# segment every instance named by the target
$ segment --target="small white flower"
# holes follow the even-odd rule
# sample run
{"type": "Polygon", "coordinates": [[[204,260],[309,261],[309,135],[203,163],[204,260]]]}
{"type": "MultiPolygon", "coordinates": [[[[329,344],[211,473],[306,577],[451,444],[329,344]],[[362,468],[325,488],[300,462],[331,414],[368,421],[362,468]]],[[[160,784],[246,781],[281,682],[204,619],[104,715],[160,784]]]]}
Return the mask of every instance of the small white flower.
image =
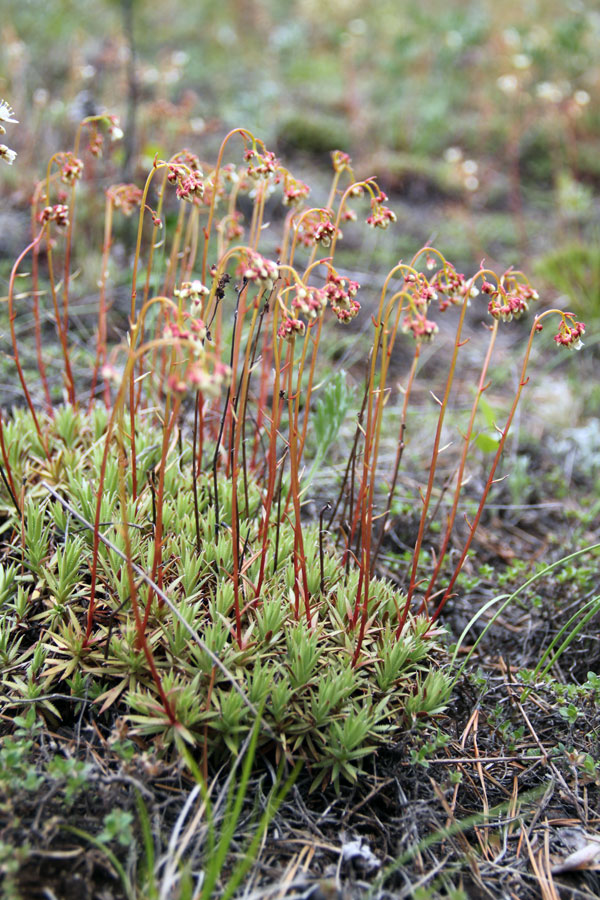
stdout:
{"type": "Polygon", "coordinates": [[[12,165],[15,159],[16,159],[17,153],[3,144],[0,144],[0,159],[4,160],[8,165],[12,165]]]}
{"type": "Polygon", "coordinates": [[[524,53],[518,53],[513,56],[512,61],[514,67],[521,70],[526,69],[530,67],[532,61],[530,56],[524,53]]]}
{"type": "Polygon", "coordinates": [[[14,112],[10,106],[5,100],[0,100],[0,121],[1,121],[13,124],[18,124],[18,120],[14,119],[14,112]]]}
{"type": "Polygon", "coordinates": [[[584,106],[590,103],[590,96],[588,92],[584,90],[577,90],[573,96],[576,103],[580,106],[584,106]]]}
{"type": "Polygon", "coordinates": [[[540,82],[536,87],[536,93],[539,98],[550,103],[558,103],[562,100],[564,96],[563,92],[559,86],[552,82],[540,82]]]}
{"type": "Polygon", "coordinates": [[[513,74],[507,74],[499,77],[496,82],[499,89],[504,93],[508,95],[514,94],[517,91],[519,84],[517,77],[513,74]]]}
{"type": "Polygon", "coordinates": [[[445,150],[444,154],[444,158],[447,163],[453,164],[459,162],[462,158],[463,154],[461,149],[457,147],[450,147],[445,150]]]}

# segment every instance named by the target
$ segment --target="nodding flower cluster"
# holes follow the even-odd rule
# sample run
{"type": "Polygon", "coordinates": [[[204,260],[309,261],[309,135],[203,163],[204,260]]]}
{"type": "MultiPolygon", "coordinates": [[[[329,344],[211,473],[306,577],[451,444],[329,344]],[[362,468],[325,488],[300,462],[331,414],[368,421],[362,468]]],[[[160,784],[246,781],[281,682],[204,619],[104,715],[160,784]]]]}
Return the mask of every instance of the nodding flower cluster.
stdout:
{"type": "Polygon", "coordinates": [[[491,297],[488,306],[488,312],[494,318],[506,322],[520,318],[529,308],[530,301],[539,299],[538,293],[526,284],[520,283],[511,278],[505,288],[501,281],[497,288],[488,281],[484,281],[481,288],[482,292],[491,297]]]}
{"type": "Polygon", "coordinates": [[[297,285],[295,297],[292,300],[291,305],[293,310],[299,314],[303,314],[309,318],[315,318],[323,312],[327,305],[327,296],[324,290],[313,287],[309,287],[302,285],[297,285]]]}
{"type": "Polygon", "coordinates": [[[273,176],[275,183],[278,183],[281,177],[279,172],[280,162],[273,152],[266,150],[261,155],[256,148],[247,148],[244,153],[244,158],[249,164],[247,170],[247,175],[254,180],[266,180],[273,176]]]}
{"type": "MultiPolygon", "coordinates": [[[[470,298],[476,297],[480,292],[471,280],[468,281],[462,273],[458,273],[451,264],[447,263],[431,278],[430,283],[438,295],[439,307],[441,313],[452,305],[460,305],[468,293],[470,298]]],[[[427,267],[430,268],[431,258],[427,259],[427,267]]]]}
{"type": "Polygon", "coordinates": [[[243,219],[242,213],[235,209],[232,214],[224,216],[218,223],[217,228],[221,234],[223,234],[227,243],[230,243],[235,240],[242,238],[244,234],[244,228],[241,223],[243,219]]]}
{"type": "Polygon", "coordinates": [[[54,221],[59,228],[66,228],[69,223],[69,211],[67,206],[62,204],[58,204],[53,206],[46,206],[38,215],[38,221],[41,225],[51,221],[54,221]]]}
{"type": "Polygon", "coordinates": [[[335,236],[338,232],[338,239],[342,237],[341,233],[331,221],[321,221],[314,227],[313,236],[314,242],[325,248],[330,247],[335,236]]]}
{"type": "Polygon", "coordinates": [[[75,184],[82,176],[84,165],[82,160],[76,157],[70,152],[58,154],[57,159],[61,167],[60,178],[63,183],[69,185],[75,184]]]}
{"type": "Polygon", "coordinates": [[[286,314],[277,332],[278,337],[290,341],[297,336],[303,336],[305,333],[306,327],[303,321],[286,314]]]}
{"type": "Polygon", "coordinates": [[[270,292],[279,276],[279,270],[277,265],[273,262],[265,258],[256,251],[248,250],[246,255],[246,259],[243,269],[243,276],[245,280],[254,284],[260,289],[270,292]]]}
{"type": "Polygon", "coordinates": [[[181,374],[173,373],[168,377],[167,386],[173,392],[181,394],[193,389],[209,396],[217,396],[222,388],[231,382],[231,370],[229,366],[217,361],[212,372],[206,367],[204,361],[193,361],[181,374]]]}
{"type": "Polygon", "coordinates": [[[202,319],[196,318],[189,313],[184,311],[182,315],[186,327],[182,327],[176,322],[169,320],[164,327],[163,332],[163,336],[168,339],[175,341],[181,341],[185,340],[190,341],[195,345],[194,348],[201,352],[204,348],[204,342],[207,332],[206,326],[202,319]]]}
{"type": "Polygon", "coordinates": [[[333,168],[337,174],[345,170],[343,169],[350,169],[352,161],[348,154],[340,150],[336,150],[331,153],[333,168]]]}
{"type": "Polygon", "coordinates": [[[309,186],[303,182],[294,178],[287,172],[284,180],[283,197],[283,204],[286,206],[298,206],[309,196],[310,192],[309,186]]]}
{"type": "Polygon", "coordinates": [[[320,212],[312,212],[301,217],[300,222],[296,225],[297,237],[300,243],[307,247],[311,247],[317,244],[324,248],[328,248],[331,244],[333,239],[341,240],[343,236],[341,230],[328,220],[322,220],[320,212]]]}
{"type": "Polygon", "coordinates": [[[374,228],[386,229],[390,223],[397,220],[396,214],[389,208],[383,205],[388,198],[386,194],[380,191],[380,193],[373,197],[371,201],[371,215],[366,219],[366,224],[374,228]]]}
{"type": "Polygon", "coordinates": [[[581,337],[585,332],[585,324],[576,320],[572,314],[565,314],[565,316],[561,321],[557,335],[553,337],[558,346],[562,346],[569,350],[579,350],[584,346],[581,337]]]}
{"type": "Polygon", "coordinates": [[[203,199],[205,192],[204,176],[197,156],[189,151],[184,149],[168,165],[167,179],[169,183],[177,185],[176,194],[178,198],[194,203],[199,202],[203,199]]]}
{"type": "Polygon", "coordinates": [[[120,210],[126,217],[129,217],[141,203],[143,192],[139,187],[133,184],[118,184],[112,186],[107,189],[106,193],[115,208],[120,210]]]}
{"type": "Polygon", "coordinates": [[[415,312],[403,318],[402,331],[405,333],[410,333],[415,340],[419,343],[432,341],[435,335],[439,330],[438,325],[433,321],[428,319],[424,313],[415,312]]]}
{"type": "MultiPolygon", "coordinates": [[[[0,134],[6,134],[6,129],[4,123],[11,124],[18,124],[18,120],[14,119],[14,112],[9,104],[5,100],[0,100],[0,134]]],[[[17,156],[16,152],[8,147],[4,144],[0,142],[0,159],[4,160],[8,165],[12,165],[17,156]]]]}
{"type": "Polygon", "coordinates": [[[356,317],[360,309],[360,304],[355,298],[360,286],[356,281],[347,280],[340,276],[332,269],[330,269],[324,286],[323,291],[329,302],[340,323],[346,324],[356,317]]]}
{"type": "Polygon", "coordinates": [[[201,307],[203,303],[203,298],[210,294],[209,289],[199,280],[197,279],[191,282],[182,282],[180,288],[174,290],[174,296],[184,301],[189,301],[192,307],[201,307]]]}
{"type": "MultiPolygon", "coordinates": [[[[479,293],[478,289],[450,264],[446,263],[430,280],[422,272],[407,272],[404,277],[405,283],[409,296],[410,311],[403,321],[402,331],[410,335],[419,343],[432,341],[439,329],[435,322],[427,318],[427,312],[431,302],[437,300],[441,313],[453,305],[464,303],[465,297],[473,297],[479,293]]],[[[429,257],[426,266],[431,269],[429,257]]]]}

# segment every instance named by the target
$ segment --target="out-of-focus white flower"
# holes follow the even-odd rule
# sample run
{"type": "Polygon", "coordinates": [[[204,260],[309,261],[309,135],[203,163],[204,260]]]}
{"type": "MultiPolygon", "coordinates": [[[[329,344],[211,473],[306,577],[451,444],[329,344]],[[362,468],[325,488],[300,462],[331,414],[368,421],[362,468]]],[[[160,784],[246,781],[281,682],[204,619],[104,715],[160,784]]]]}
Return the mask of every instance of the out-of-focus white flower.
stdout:
{"type": "Polygon", "coordinates": [[[33,99],[34,103],[38,106],[44,106],[48,103],[49,97],[49,93],[47,89],[39,87],[35,90],[33,94],[33,99]]]}
{"type": "Polygon", "coordinates": [[[170,57],[170,62],[172,66],[178,67],[182,67],[186,65],[189,60],[189,54],[185,51],[181,50],[177,50],[172,53],[170,57]]]}
{"type": "Polygon", "coordinates": [[[518,48],[521,44],[521,38],[516,28],[511,27],[504,30],[502,35],[505,43],[508,47],[514,48],[518,48]]]}
{"type": "Polygon", "coordinates": [[[0,159],[4,160],[8,165],[12,165],[15,159],[16,159],[17,153],[3,144],[0,144],[0,159]]]}
{"type": "Polygon", "coordinates": [[[445,161],[449,163],[454,164],[458,162],[462,159],[463,154],[461,149],[457,147],[448,147],[444,153],[444,157],[445,161]]]}
{"type": "Polygon", "coordinates": [[[519,84],[517,77],[513,74],[506,74],[499,77],[496,83],[499,89],[504,93],[508,95],[512,95],[518,90],[519,84]]]}
{"type": "Polygon", "coordinates": [[[471,159],[467,159],[462,163],[462,167],[463,171],[466,175],[474,175],[478,170],[478,166],[477,162],[471,159]]]}
{"type": "Polygon", "coordinates": [[[530,56],[524,53],[521,53],[513,55],[512,62],[515,68],[520,69],[526,69],[530,67],[532,61],[530,56]]]}
{"type": "Polygon", "coordinates": [[[465,188],[469,191],[474,191],[478,189],[479,185],[479,179],[474,175],[470,175],[465,178],[464,185],[465,183],[465,188]]]}
{"type": "Polygon", "coordinates": [[[584,106],[589,104],[591,98],[588,92],[580,89],[574,92],[573,98],[576,104],[580,106],[584,106]]]}
{"type": "Polygon", "coordinates": [[[559,86],[552,82],[545,81],[537,84],[536,89],[536,95],[541,99],[551,103],[559,103],[563,98],[563,92],[559,86]]]}
{"type": "Polygon", "coordinates": [[[456,30],[452,30],[447,32],[445,37],[446,45],[451,49],[457,50],[461,48],[463,44],[463,39],[462,34],[456,30]]]}
{"type": "Polygon", "coordinates": [[[18,120],[14,119],[14,112],[10,106],[5,100],[0,100],[0,121],[12,124],[18,124],[18,120]]]}

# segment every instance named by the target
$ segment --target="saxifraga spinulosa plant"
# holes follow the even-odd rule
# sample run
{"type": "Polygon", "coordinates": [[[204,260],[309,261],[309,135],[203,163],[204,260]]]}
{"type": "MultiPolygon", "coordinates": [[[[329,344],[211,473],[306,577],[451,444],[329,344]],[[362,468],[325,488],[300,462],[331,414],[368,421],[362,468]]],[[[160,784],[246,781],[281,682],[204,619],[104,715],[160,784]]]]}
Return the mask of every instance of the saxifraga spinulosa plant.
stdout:
{"type": "Polygon", "coordinates": [[[333,152],[333,183],[325,207],[308,206],[309,189],[248,131],[236,128],[224,139],[215,165],[207,165],[187,149],[166,160],[156,159],[143,187],[119,183],[106,190],[95,356],[90,379],[77,378],[69,306],[73,285],[76,201],[82,190],[93,197],[86,153],[97,169],[106,134],[120,136],[114,117],[87,118],[79,128],[73,152],[54,154],[32,200],[32,241],[12,268],[7,306],[14,359],[26,407],[1,418],[2,492],[7,543],[1,586],[4,621],[2,651],[19,673],[6,679],[13,699],[37,700],[40,714],[56,717],[53,691],[91,698],[104,718],[124,716],[130,730],[164,751],[182,741],[196,749],[206,773],[210,756],[236,751],[262,708],[261,743],[311,765],[315,783],[357,777],[363,757],[411,723],[444,710],[451,680],[438,664],[439,618],[452,591],[482,515],[523,389],[533,340],[547,318],[558,318],[557,344],[578,349],[585,327],[569,313],[551,309],[534,315],[516,392],[459,559],[449,577],[444,565],[457,513],[480,398],[485,390],[500,323],[519,318],[538,297],[522,273],[510,270],[499,276],[484,267],[466,279],[433,247],[423,247],[409,263],[399,262],[385,279],[376,311],[362,404],[344,475],[315,524],[308,524],[302,510],[305,450],[313,421],[330,421],[328,442],[334,439],[345,389],[339,377],[319,392],[319,354],[326,317],[346,324],[360,312],[359,285],[335,267],[342,226],[368,207],[368,226],[386,229],[396,218],[374,178],[356,182],[348,155],[333,152]],[[410,402],[422,347],[435,337],[434,304],[441,314],[456,306],[456,335],[436,427],[406,594],[374,576],[402,460],[410,402]],[[444,424],[462,346],[466,307],[477,296],[486,298],[491,326],[435,563],[426,581],[419,566],[432,502],[444,424]],[[109,275],[115,218],[137,213],[139,221],[130,281],[129,333],[123,344],[108,348],[109,275]],[[44,409],[35,408],[23,365],[15,323],[27,297],[31,298],[44,409]],[[399,421],[394,425],[385,409],[392,354],[402,331],[410,337],[414,348],[399,421]],[[66,404],[55,406],[43,347],[41,300],[50,302],[62,363],[66,404]],[[383,425],[397,429],[397,449],[386,498],[376,495],[383,425]],[[265,209],[278,190],[287,209],[276,248],[265,255],[265,209]],[[243,146],[243,165],[223,162],[233,140],[243,146]],[[15,284],[28,257],[30,289],[15,284]],[[436,588],[442,572],[447,586],[436,588]]]}

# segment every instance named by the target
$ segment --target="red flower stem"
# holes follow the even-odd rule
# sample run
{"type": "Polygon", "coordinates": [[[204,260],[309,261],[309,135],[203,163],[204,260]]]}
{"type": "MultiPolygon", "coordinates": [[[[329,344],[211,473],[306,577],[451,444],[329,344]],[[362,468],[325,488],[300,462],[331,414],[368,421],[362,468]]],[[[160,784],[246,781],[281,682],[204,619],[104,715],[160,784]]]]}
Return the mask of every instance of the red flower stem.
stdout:
{"type": "Polygon", "coordinates": [[[438,552],[437,561],[419,611],[419,614],[423,612],[434,588],[442,566],[450,539],[456,516],[461,492],[463,477],[475,419],[480,399],[483,393],[489,385],[485,383],[498,329],[498,320],[495,318],[491,331],[491,335],[485,359],[482,368],[475,397],[473,402],[469,421],[464,438],[464,444],[456,479],[456,486],[452,508],[448,518],[444,537],[438,552]]]}
{"type": "MultiPolygon", "coordinates": [[[[129,586],[131,604],[136,628],[138,644],[143,651],[145,656],[162,703],[171,725],[176,725],[176,718],[172,707],[165,693],[160,675],[145,635],[146,619],[142,621],[139,607],[137,589],[134,574],[127,511],[127,502],[125,486],[125,473],[126,457],[124,447],[121,443],[119,458],[119,494],[122,518],[121,530],[125,546],[126,568],[129,586]]],[[[150,601],[147,606],[149,609],[150,601]]],[[[123,426],[121,421],[121,430],[123,426]]]]}
{"type": "Polygon", "coordinates": [[[396,634],[400,635],[406,619],[416,584],[418,566],[429,506],[431,498],[436,470],[443,425],[456,368],[458,352],[462,344],[461,337],[470,291],[476,279],[480,273],[479,272],[471,278],[466,287],[456,332],[453,353],[449,369],[444,396],[441,405],[430,464],[428,482],[423,504],[418,534],[413,554],[413,560],[407,597],[401,621],[396,634]]]}
{"type": "Polygon", "coordinates": [[[16,316],[14,308],[14,288],[16,276],[20,263],[30,251],[36,247],[46,230],[44,225],[36,238],[19,255],[12,268],[9,280],[8,298],[8,315],[13,355],[20,383],[37,432],[46,456],[49,460],[49,454],[46,439],[42,432],[26,382],[19,355],[17,338],[14,323],[16,316]]]}
{"type": "Polygon", "coordinates": [[[467,556],[470,547],[483,512],[488,495],[494,482],[494,476],[504,448],[506,441],[523,389],[529,380],[526,376],[534,335],[541,320],[550,314],[557,313],[562,316],[559,310],[551,309],[534,318],[522,366],[518,387],[509,414],[506,424],[502,432],[500,440],[477,511],[475,518],[469,527],[469,534],[460,557],[453,574],[439,604],[431,617],[430,621],[431,625],[437,620],[450,595],[467,556]]]}

